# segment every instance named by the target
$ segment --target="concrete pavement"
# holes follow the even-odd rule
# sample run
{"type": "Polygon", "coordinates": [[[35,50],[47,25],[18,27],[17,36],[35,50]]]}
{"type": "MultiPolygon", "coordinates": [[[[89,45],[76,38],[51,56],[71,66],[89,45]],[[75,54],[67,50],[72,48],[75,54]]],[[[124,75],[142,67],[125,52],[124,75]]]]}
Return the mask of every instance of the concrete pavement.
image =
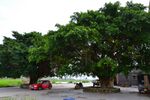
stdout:
{"type": "MultiPolygon", "coordinates": [[[[150,100],[150,95],[147,95],[139,94],[138,91],[136,87],[131,87],[127,88],[119,87],[121,88],[121,92],[119,93],[110,93],[106,94],[102,93],[86,93],[81,90],[74,90],[74,84],[54,84],[52,90],[47,90],[33,91],[26,89],[22,89],[15,87],[4,88],[0,88],[0,100],[7,100],[3,98],[11,97],[15,99],[16,100],[49,100],[63,100],[64,98],[71,97],[75,98],[75,100],[150,100]],[[29,99],[24,99],[27,98],[29,99]]],[[[93,84],[84,84],[84,86],[91,85],[93,84]]]]}

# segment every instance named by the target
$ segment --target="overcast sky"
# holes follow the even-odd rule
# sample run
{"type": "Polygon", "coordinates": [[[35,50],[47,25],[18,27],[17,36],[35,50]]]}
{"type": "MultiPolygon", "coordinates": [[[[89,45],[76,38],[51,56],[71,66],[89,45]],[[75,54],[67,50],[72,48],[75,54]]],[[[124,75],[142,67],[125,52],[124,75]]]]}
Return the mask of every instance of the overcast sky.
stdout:
{"type": "MultiPolygon", "coordinates": [[[[25,32],[37,31],[42,33],[45,34],[49,31],[47,30],[54,30],[55,28],[55,24],[57,23],[65,25],[70,19],[70,16],[73,15],[73,12],[78,12],[82,11],[84,12],[88,10],[96,10],[103,6],[105,2],[110,2],[120,1],[122,5],[125,5],[125,2],[127,2],[127,0],[0,0],[0,43],[2,43],[3,37],[4,36],[11,37],[12,31],[17,31],[22,33],[25,32]]],[[[149,4],[149,0],[133,0],[131,1],[141,3],[147,6],[149,4]]]]}

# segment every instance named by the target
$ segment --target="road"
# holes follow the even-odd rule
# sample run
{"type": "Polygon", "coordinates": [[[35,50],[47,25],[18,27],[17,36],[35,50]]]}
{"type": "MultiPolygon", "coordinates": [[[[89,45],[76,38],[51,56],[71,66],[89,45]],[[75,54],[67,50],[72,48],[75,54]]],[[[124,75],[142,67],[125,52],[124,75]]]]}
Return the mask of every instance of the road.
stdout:
{"type": "Polygon", "coordinates": [[[21,89],[17,87],[1,88],[0,89],[0,100],[5,100],[11,97],[12,99],[9,100],[63,100],[64,98],[71,97],[75,98],[75,100],[150,100],[150,95],[147,95],[139,94],[137,88],[135,87],[125,88],[119,87],[121,88],[121,92],[119,93],[110,93],[106,94],[98,93],[85,93],[81,90],[73,90],[74,84],[54,84],[52,90],[47,90],[33,91],[26,89],[21,89]]]}

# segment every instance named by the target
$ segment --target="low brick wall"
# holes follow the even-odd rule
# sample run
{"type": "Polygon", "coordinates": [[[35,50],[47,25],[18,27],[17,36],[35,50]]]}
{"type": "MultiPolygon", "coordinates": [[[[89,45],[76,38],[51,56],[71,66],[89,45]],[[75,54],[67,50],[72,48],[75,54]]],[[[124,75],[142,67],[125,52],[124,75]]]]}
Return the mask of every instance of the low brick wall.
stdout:
{"type": "Polygon", "coordinates": [[[120,92],[120,89],[118,88],[107,88],[93,87],[86,87],[82,90],[85,92],[89,92],[102,93],[116,93],[120,92]]]}

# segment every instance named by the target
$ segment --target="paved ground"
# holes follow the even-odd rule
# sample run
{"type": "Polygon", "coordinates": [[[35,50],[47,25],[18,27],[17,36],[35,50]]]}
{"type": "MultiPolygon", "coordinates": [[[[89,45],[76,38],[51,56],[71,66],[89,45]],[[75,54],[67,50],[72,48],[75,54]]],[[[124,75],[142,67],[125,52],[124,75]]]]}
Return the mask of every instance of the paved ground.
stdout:
{"type": "MultiPolygon", "coordinates": [[[[121,93],[102,94],[100,93],[85,93],[81,90],[73,90],[74,84],[56,84],[58,85],[53,85],[53,89],[51,90],[47,90],[33,91],[25,89],[22,89],[15,87],[4,88],[0,88],[0,100],[8,100],[9,96],[10,97],[14,98],[9,100],[63,100],[64,98],[71,97],[75,98],[75,100],[150,100],[150,95],[147,95],[139,94],[137,88],[135,87],[125,88],[121,88],[121,93]]],[[[92,85],[90,84],[83,84],[86,85],[92,85]]]]}

